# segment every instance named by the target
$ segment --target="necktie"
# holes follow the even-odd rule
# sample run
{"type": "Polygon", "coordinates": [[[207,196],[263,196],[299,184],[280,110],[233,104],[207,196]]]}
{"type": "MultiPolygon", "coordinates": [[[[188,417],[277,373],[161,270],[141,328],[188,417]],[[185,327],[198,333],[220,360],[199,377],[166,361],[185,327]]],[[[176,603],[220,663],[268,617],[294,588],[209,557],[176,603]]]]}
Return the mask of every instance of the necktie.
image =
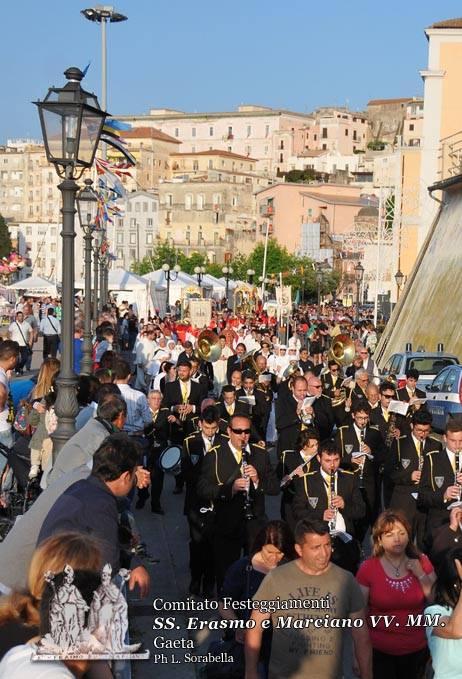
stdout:
{"type": "Polygon", "coordinates": [[[388,411],[389,410],[383,410],[383,415],[385,422],[388,422],[389,420],[390,415],[388,411]]]}
{"type": "Polygon", "coordinates": [[[231,417],[234,413],[234,406],[232,405],[226,405],[225,407],[226,407],[227,412],[231,417]]]}
{"type": "Polygon", "coordinates": [[[236,459],[239,465],[241,464],[242,460],[242,450],[240,449],[236,449],[235,452],[236,459]]]}
{"type": "Polygon", "coordinates": [[[183,403],[186,403],[187,401],[187,393],[188,395],[187,384],[182,382],[181,383],[181,389],[183,401],[183,403]]]}

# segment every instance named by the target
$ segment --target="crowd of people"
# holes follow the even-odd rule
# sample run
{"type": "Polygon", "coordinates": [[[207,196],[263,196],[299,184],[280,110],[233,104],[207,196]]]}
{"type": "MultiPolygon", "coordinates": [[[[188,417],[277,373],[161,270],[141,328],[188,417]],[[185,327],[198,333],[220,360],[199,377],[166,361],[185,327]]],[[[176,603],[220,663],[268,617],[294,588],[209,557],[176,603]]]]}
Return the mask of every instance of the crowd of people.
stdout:
{"type": "MultiPolygon", "coordinates": [[[[182,509],[189,531],[190,597],[217,599],[223,620],[254,621],[256,625],[236,631],[235,642],[241,645],[242,675],[248,679],[289,677],[421,679],[433,668],[436,679],[457,678],[462,646],[461,618],[462,534],[462,420],[449,419],[443,437],[435,437],[415,368],[407,371],[406,385],[398,389],[391,379],[382,381],[373,357],[378,335],[369,319],[354,324],[341,307],[298,306],[288,327],[281,327],[262,311],[246,317],[224,311],[214,313],[206,334],[169,316],[140,319],[129,303],[105,307],[95,331],[92,374],[78,377],[76,433],[53,455],[60,327],[52,300],[33,306],[24,299],[0,346],[0,504],[7,515],[9,493],[18,489],[37,497],[0,543],[0,642],[0,677],[35,677],[30,648],[41,628],[40,602],[43,589],[39,568],[61,572],[65,565],[92,570],[109,563],[113,572],[129,568],[128,587],[146,597],[150,584],[142,536],[137,526],[138,511],[164,515],[165,474],[175,475],[174,494],[185,496],[182,509]],[[29,370],[33,345],[43,336],[43,361],[27,395],[14,399],[12,374],[29,370]],[[349,364],[329,350],[341,332],[350,338],[355,350],[349,364]],[[280,515],[269,522],[266,496],[280,497],[280,515]],[[405,416],[390,408],[392,400],[408,403],[405,416]],[[198,337],[213,349],[211,362],[198,337]],[[425,624],[424,612],[437,621],[425,624]],[[229,601],[243,602],[241,607],[229,607],[229,601]]],[[[81,676],[90,669],[65,660],[47,676],[81,676]]],[[[76,308],[76,356],[81,356],[81,319],[76,308]]],[[[109,664],[91,666],[97,677],[111,676],[109,664]]]]}

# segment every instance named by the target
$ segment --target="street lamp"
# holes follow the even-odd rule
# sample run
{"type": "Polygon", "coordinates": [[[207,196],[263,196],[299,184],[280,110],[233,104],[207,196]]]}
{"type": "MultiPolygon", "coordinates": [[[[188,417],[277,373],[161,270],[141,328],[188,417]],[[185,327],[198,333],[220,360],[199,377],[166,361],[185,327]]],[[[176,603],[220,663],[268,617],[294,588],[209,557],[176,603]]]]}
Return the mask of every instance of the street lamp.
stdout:
{"type": "Polygon", "coordinates": [[[399,267],[398,270],[395,275],[395,279],[397,287],[397,300],[399,300],[400,294],[401,289],[404,283],[405,277],[405,276],[401,271],[399,267]]]}
{"type": "Polygon", "coordinates": [[[233,267],[223,266],[222,269],[222,273],[224,274],[225,280],[225,292],[227,307],[229,306],[229,282],[230,278],[234,272],[233,267]]]}
{"type": "Polygon", "coordinates": [[[168,263],[163,263],[162,268],[167,284],[166,309],[168,313],[171,305],[169,300],[170,296],[170,281],[174,281],[176,280],[181,269],[179,265],[175,265],[172,270],[168,263]]]}
{"type": "Polygon", "coordinates": [[[317,287],[317,300],[318,310],[319,310],[321,303],[321,288],[323,280],[323,274],[322,270],[319,265],[317,266],[316,267],[316,274],[315,272],[317,287]]]}
{"type": "Polygon", "coordinates": [[[251,285],[253,285],[253,281],[255,274],[255,270],[251,269],[248,269],[247,271],[248,283],[251,285]]]}
{"type": "Polygon", "coordinates": [[[100,108],[96,95],[83,90],[80,83],[84,74],[77,68],[73,67],[66,70],[64,74],[68,82],[63,88],[50,87],[44,101],[33,102],[38,107],[47,160],[54,165],[57,173],[63,180],[58,187],[62,194],[62,299],[61,368],[56,382],[57,394],[55,409],[58,421],[56,430],[52,435],[54,460],[65,442],[75,434],[75,418],[78,412],[76,393],[77,378],[73,370],[74,346],[74,281],[75,277],[74,252],[75,227],[74,223],[75,207],[75,198],[79,187],[75,180],[80,177],[86,168],[91,168],[107,113],[100,108]]]}
{"type": "Polygon", "coordinates": [[[93,250],[93,309],[94,329],[96,329],[98,322],[99,307],[98,300],[99,276],[99,259],[102,242],[103,233],[102,229],[95,232],[93,250]]]}
{"type": "Polygon", "coordinates": [[[194,268],[194,273],[196,274],[197,278],[198,286],[201,287],[202,279],[206,272],[206,268],[203,266],[197,266],[195,267],[194,268]]]}
{"type": "Polygon", "coordinates": [[[84,311],[84,321],[83,352],[81,364],[81,374],[86,375],[90,375],[92,371],[92,348],[91,315],[92,311],[91,304],[91,271],[92,249],[93,231],[95,227],[95,223],[98,210],[98,197],[92,187],[92,179],[85,179],[85,186],[77,195],[77,206],[80,225],[84,233],[85,286],[84,311]]]}
{"type": "Polygon", "coordinates": [[[356,317],[355,322],[358,323],[359,321],[360,293],[360,288],[363,280],[364,272],[364,268],[359,261],[358,263],[354,268],[354,273],[356,285],[356,317]]]}

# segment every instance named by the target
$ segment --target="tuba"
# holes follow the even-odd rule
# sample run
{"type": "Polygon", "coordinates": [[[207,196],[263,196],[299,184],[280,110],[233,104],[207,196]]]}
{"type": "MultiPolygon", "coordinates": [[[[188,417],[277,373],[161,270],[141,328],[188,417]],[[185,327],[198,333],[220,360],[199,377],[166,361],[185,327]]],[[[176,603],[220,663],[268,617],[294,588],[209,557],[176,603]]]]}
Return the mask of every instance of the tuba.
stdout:
{"type": "MultiPolygon", "coordinates": [[[[353,362],[356,351],[354,342],[348,334],[341,334],[334,337],[328,355],[328,360],[334,360],[342,367],[348,366],[353,362]]],[[[340,397],[331,401],[334,408],[347,400],[346,389],[342,387],[340,397]]],[[[350,397],[351,395],[352,388],[350,388],[350,397]]]]}
{"type": "Polygon", "coordinates": [[[214,362],[220,358],[222,351],[218,335],[214,332],[208,329],[206,329],[200,333],[197,339],[196,354],[202,360],[208,362],[214,362]]]}

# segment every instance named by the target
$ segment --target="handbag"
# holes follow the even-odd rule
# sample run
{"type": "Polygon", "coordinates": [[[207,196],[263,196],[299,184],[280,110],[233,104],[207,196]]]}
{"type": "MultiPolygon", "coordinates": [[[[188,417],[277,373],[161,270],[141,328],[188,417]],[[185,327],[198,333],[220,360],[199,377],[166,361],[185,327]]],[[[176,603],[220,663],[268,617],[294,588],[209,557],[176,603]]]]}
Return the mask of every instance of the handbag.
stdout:
{"type": "Polygon", "coordinates": [[[28,423],[28,418],[31,408],[30,404],[24,401],[20,403],[20,404],[16,412],[13,423],[13,429],[21,435],[26,437],[30,437],[33,435],[35,428],[28,423]]]}

